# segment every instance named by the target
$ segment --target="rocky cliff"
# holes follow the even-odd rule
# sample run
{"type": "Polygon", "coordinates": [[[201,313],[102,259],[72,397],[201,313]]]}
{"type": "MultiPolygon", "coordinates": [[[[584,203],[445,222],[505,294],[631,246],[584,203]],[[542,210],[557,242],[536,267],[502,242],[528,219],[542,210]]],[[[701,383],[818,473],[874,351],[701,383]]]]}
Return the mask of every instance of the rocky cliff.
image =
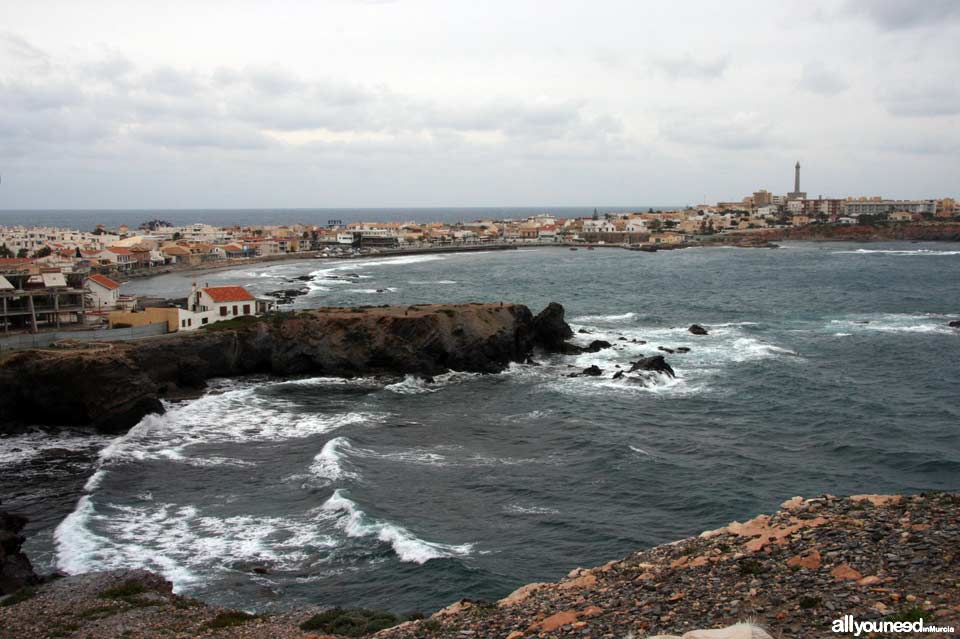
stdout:
{"type": "MultiPolygon", "coordinates": [[[[784,503],[781,511],[637,553],[592,569],[577,568],[560,582],[528,584],[497,602],[461,600],[425,619],[403,623],[372,635],[378,639],[492,639],[661,637],[683,635],[684,639],[822,638],[830,635],[834,621],[851,614],[858,622],[923,620],[927,625],[958,628],[960,607],[960,494],[930,493],[910,496],[864,495],[842,498],[825,495],[810,499],[796,497],[784,503]],[[748,619],[769,630],[769,635],[758,627],[738,623],[748,619]]],[[[111,639],[118,637],[221,637],[263,639],[314,639],[330,635],[361,636],[399,621],[388,612],[359,610],[301,610],[259,615],[220,609],[172,594],[170,583],[146,571],[117,571],[66,577],[0,601],[0,639],[38,639],[57,636],[111,639]]],[[[922,634],[904,633],[896,636],[954,636],[946,632],[922,634]]]]}
{"type": "Polygon", "coordinates": [[[149,412],[162,412],[161,399],[198,391],[209,378],[261,373],[285,376],[310,374],[340,376],[416,374],[432,375],[451,370],[497,373],[511,362],[526,360],[536,345],[552,351],[571,331],[564,321],[563,306],[552,304],[536,318],[525,305],[499,304],[425,305],[394,307],[326,308],[257,319],[241,319],[215,324],[197,331],[130,342],[117,342],[73,350],[36,350],[15,352],[0,361],[0,433],[27,424],[88,425],[105,432],[124,431],[149,412]]]}

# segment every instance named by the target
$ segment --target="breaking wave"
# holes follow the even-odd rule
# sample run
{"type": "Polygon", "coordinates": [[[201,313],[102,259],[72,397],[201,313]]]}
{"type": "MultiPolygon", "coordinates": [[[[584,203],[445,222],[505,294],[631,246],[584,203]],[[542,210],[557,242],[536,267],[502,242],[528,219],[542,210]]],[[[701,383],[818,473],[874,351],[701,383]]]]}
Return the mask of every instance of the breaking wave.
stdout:
{"type": "Polygon", "coordinates": [[[343,479],[353,479],[357,477],[356,473],[345,470],[343,466],[345,452],[353,449],[347,437],[337,437],[328,441],[323,447],[320,453],[316,455],[310,467],[310,472],[317,477],[331,481],[335,481],[343,479]]]}
{"type": "Polygon", "coordinates": [[[461,557],[469,555],[473,548],[473,544],[451,545],[431,542],[420,539],[402,526],[371,518],[354,502],[346,497],[342,489],[338,489],[323,505],[321,509],[337,516],[337,526],[352,538],[374,537],[389,545],[401,561],[422,564],[434,559],[461,557]]]}

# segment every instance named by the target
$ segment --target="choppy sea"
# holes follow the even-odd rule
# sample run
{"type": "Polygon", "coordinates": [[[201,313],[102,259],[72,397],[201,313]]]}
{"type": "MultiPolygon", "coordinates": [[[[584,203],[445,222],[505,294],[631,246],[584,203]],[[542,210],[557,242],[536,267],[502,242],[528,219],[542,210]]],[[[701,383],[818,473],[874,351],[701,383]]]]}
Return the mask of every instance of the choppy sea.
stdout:
{"type": "Polygon", "coordinates": [[[189,275],[168,275],[125,285],[125,292],[182,297],[193,280],[244,285],[258,292],[304,287],[296,306],[510,300],[527,304],[536,312],[549,301],[562,302],[581,342],[604,338],[615,347],[593,354],[542,357],[542,367],[515,365],[497,376],[450,372],[429,385],[418,379],[249,378],[214,381],[205,397],[169,405],[165,416],[150,416],[119,439],[39,432],[0,440],[0,499],[32,518],[27,549],[41,569],[74,572],[139,565],[164,573],[182,593],[254,611],[308,604],[373,606],[401,612],[435,609],[461,597],[497,598],[523,583],[556,579],[576,566],[589,566],[776,508],[792,495],[960,489],[960,333],[946,323],[960,317],[960,248],[943,243],[789,243],[775,250],[715,248],[654,253],[546,249],[323,262],[306,260],[189,275]],[[610,379],[615,369],[660,348],[689,347],[690,353],[666,355],[678,377],[646,387],[610,379]],[[596,363],[605,376],[569,378],[568,373],[596,363]],[[708,327],[709,336],[693,336],[686,329],[694,321],[708,327]]]}

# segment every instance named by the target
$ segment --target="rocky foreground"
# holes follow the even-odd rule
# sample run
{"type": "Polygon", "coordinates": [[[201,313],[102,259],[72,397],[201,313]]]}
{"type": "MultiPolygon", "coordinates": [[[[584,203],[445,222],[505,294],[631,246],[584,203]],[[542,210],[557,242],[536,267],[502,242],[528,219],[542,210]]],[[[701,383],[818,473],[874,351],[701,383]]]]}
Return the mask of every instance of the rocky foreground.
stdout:
{"type": "Polygon", "coordinates": [[[61,350],[29,350],[14,352],[0,360],[0,432],[41,424],[87,426],[103,432],[124,432],[147,414],[164,412],[160,399],[200,393],[208,379],[257,373],[284,376],[313,374],[333,376],[437,374],[452,370],[489,373],[502,371],[510,362],[525,362],[536,346],[551,351],[572,335],[560,304],[551,304],[536,317],[522,304],[484,304],[426,305],[318,309],[222,322],[194,331],[128,342],[114,342],[61,350]]]}
{"type": "MultiPolygon", "coordinates": [[[[376,633],[377,639],[566,637],[582,639],[682,635],[698,629],[723,628],[750,619],[775,637],[830,637],[832,622],[850,614],[859,621],[923,619],[929,625],[960,627],[960,494],[930,493],[910,496],[798,497],[785,502],[781,511],[644,551],[597,568],[573,570],[563,582],[526,585],[498,602],[461,601],[423,620],[411,621],[376,633]]],[[[65,577],[0,600],[0,639],[155,637],[242,637],[279,639],[317,637],[341,631],[356,636],[355,615],[316,617],[317,610],[296,611],[274,616],[259,616],[214,608],[171,593],[170,584],[150,572],[134,571],[65,577]]],[[[741,625],[724,636],[764,637],[763,631],[741,625]]],[[[944,636],[948,633],[902,634],[896,636],[944,636]]],[[[718,636],[696,632],[687,637],[718,636]]]]}

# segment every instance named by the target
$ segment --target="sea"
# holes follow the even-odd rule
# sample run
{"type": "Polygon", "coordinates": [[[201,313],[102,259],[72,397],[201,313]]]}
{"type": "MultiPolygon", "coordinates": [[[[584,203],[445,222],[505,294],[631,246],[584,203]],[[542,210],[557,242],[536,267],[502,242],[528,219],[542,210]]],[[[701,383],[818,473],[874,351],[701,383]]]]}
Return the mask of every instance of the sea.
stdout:
{"type": "Polygon", "coordinates": [[[960,245],[945,243],[787,243],[776,249],[698,248],[654,253],[556,248],[258,264],[196,274],[170,274],[124,284],[125,293],[183,298],[193,281],[244,285],[259,294],[283,288],[304,288],[295,309],[335,305],[510,301],[527,304],[535,313],[552,300],[563,304],[579,343],[607,339],[613,348],[583,355],[536,355],[541,366],[513,365],[500,374],[482,375],[453,371],[429,382],[413,377],[340,379],[323,377],[218,379],[199,399],[167,403],[167,414],[147,417],[121,438],[42,430],[0,440],[0,495],[4,507],[30,516],[26,549],[39,570],[88,571],[141,566],[161,573],[183,594],[255,612],[311,605],[376,607],[401,612],[432,611],[463,597],[493,600],[528,582],[556,580],[577,566],[595,566],[646,548],[775,510],[793,495],[893,493],[960,489],[960,332],[947,324],[960,316],[960,245]],[[678,375],[644,387],[611,378],[615,371],[652,354],[664,354],[678,375]],[[605,371],[601,377],[567,377],[594,363],[605,371]],[[704,337],[687,331],[694,322],[709,329],[704,337]]]}
{"type": "Polygon", "coordinates": [[[0,226],[44,226],[92,231],[100,224],[107,228],[117,228],[124,224],[133,230],[148,221],[161,220],[176,226],[204,223],[219,227],[303,224],[320,226],[367,221],[405,221],[454,223],[490,219],[521,219],[540,214],[548,214],[563,218],[590,216],[596,208],[600,214],[675,210],[678,206],[619,205],[596,207],[547,206],[537,207],[459,207],[395,208],[308,208],[286,209],[142,209],[70,210],[0,209],[0,226]]]}

